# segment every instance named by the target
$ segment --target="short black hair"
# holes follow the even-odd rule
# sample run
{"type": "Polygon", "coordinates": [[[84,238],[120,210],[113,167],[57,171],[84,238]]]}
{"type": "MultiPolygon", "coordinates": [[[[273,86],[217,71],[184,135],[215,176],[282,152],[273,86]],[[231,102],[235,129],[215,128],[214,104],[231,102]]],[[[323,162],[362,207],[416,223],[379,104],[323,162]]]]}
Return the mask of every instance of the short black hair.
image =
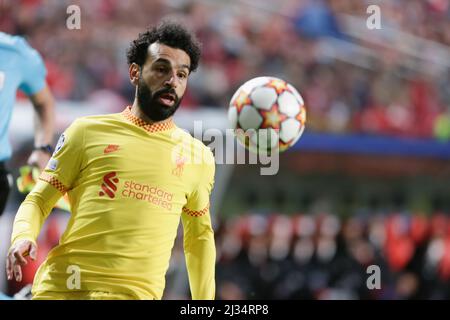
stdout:
{"type": "Polygon", "coordinates": [[[151,28],[144,32],[139,34],[138,38],[132,41],[127,51],[127,59],[128,65],[135,63],[141,66],[146,62],[148,47],[153,43],[157,42],[174,48],[180,49],[186,52],[190,58],[191,62],[190,68],[190,72],[194,71],[197,69],[201,53],[201,46],[194,34],[188,31],[185,27],[180,24],[172,22],[163,22],[156,26],[151,28]]]}

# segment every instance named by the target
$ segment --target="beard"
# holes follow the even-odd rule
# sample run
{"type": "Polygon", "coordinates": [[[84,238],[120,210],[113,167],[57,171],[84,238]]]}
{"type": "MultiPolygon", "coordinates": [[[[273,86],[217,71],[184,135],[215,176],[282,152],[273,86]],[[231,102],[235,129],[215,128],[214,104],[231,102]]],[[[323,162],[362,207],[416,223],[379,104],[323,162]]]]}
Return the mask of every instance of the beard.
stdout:
{"type": "Polygon", "coordinates": [[[147,117],[156,122],[164,120],[172,116],[179,107],[182,99],[178,97],[174,89],[172,88],[164,88],[154,92],[153,93],[150,89],[146,84],[140,76],[137,91],[137,99],[141,110],[147,117]],[[162,104],[157,100],[164,94],[169,94],[167,93],[173,94],[175,98],[174,104],[171,106],[167,106],[162,104]]]}

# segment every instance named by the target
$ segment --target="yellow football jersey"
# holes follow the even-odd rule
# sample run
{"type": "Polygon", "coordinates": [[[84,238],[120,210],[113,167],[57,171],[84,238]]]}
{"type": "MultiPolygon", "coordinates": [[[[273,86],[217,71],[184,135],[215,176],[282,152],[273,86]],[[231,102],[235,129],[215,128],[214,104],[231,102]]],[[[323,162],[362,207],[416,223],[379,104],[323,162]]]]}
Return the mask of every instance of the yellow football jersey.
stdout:
{"type": "Polygon", "coordinates": [[[132,114],[129,106],[122,113],[98,116],[91,116],[78,119],[61,135],[53,155],[35,187],[22,204],[16,216],[12,237],[12,243],[21,239],[36,240],[42,225],[58,198],[67,192],[71,206],[71,217],[59,244],[49,254],[35,276],[32,292],[36,294],[45,292],[100,291],[127,294],[139,299],[161,299],[165,285],[165,277],[181,217],[184,231],[184,247],[192,299],[215,299],[215,252],[214,237],[209,211],[209,199],[214,181],[214,158],[209,148],[173,123],[171,119],[153,124],[146,123],[132,114]],[[74,281],[74,272],[78,272],[79,281],[74,281]]]}

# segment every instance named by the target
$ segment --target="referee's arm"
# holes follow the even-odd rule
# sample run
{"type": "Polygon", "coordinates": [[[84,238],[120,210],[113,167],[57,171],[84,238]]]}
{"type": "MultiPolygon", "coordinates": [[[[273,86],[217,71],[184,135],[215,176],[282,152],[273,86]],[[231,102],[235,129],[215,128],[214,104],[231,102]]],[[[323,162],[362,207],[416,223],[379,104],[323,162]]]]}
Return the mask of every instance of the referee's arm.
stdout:
{"type": "Polygon", "coordinates": [[[28,165],[36,166],[43,171],[51,155],[51,151],[46,151],[41,147],[53,145],[54,125],[55,117],[54,112],[54,98],[49,88],[46,84],[43,89],[36,93],[29,96],[29,98],[33,105],[35,112],[35,133],[34,142],[35,150],[33,151],[28,159],[28,165]]]}

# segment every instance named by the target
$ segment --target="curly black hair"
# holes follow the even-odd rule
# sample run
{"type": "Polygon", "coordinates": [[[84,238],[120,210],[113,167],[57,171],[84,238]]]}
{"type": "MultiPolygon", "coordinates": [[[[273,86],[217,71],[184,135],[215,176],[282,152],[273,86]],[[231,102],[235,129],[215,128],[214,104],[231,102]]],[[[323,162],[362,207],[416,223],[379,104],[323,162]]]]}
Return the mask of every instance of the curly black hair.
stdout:
{"type": "Polygon", "coordinates": [[[139,34],[138,38],[132,41],[127,51],[127,59],[128,65],[135,63],[141,66],[146,62],[148,47],[153,43],[157,42],[165,45],[185,51],[189,56],[191,61],[190,72],[194,71],[197,69],[201,53],[200,44],[194,35],[189,32],[184,26],[173,22],[163,22],[157,26],[153,27],[145,32],[139,34]]]}

